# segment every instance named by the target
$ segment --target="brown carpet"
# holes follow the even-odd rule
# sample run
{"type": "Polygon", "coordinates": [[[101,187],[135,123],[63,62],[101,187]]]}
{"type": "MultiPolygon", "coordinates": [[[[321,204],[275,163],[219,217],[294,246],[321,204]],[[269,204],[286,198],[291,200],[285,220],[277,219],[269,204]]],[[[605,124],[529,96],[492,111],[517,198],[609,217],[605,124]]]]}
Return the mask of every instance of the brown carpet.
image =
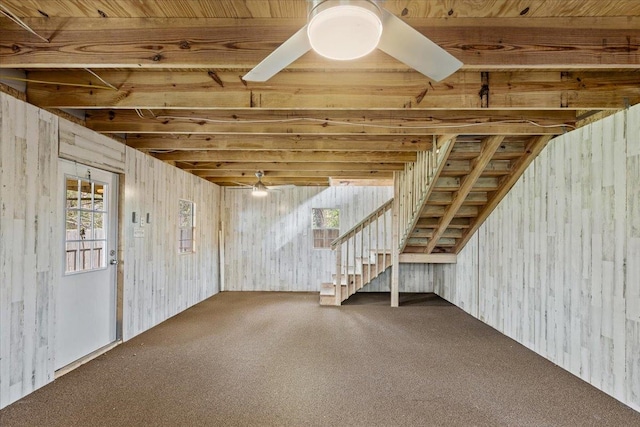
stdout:
{"type": "Polygon", "coordinates": [[[521,426],[640,426],[639,414],[433,295],[403,296],[404,307],[397,309],[388,308],[388,296],[361,294],[341,308],[318,306],[318,294],[301,293],[227,293],[219,294],[101,356],[1,411],[0,426],[214,426],[329,425],[394,426],[398,425],[521,426]]]}

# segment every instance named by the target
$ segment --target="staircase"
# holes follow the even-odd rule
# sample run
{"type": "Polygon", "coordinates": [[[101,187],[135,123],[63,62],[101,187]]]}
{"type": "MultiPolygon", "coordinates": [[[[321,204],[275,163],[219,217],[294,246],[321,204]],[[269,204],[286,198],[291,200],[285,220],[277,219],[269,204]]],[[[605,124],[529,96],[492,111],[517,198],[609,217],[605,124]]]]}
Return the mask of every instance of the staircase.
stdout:
{"type": "Polygon", "coordinates": [[[349,273],[343,272],[340,279],[340,291],[339,296],[336,296],[336,291],[338,287],[336,284],[338,280],[337,274],[332,274],[332,283],[322,283],[320,293],[320,305],[341,305],[336,301],[339,298],[340,303],[348,298],[373,280],[391,266],[391,255],[390,251],[378,252],[372,251],[368,257],[358,257],[355,271],[352,269],[349,273]]]}
{"type": "Polygon", "coordinates": [[[391,211],[393,204],[393,198],[377,209],[349,230],[333,241],[331,247],[336,255],[336,273],[332,275],[332,282],[322,284],[320,294],[320,304],[339,306],[345,300],[376,278],[391,266],[391,234],[391,211]]]}

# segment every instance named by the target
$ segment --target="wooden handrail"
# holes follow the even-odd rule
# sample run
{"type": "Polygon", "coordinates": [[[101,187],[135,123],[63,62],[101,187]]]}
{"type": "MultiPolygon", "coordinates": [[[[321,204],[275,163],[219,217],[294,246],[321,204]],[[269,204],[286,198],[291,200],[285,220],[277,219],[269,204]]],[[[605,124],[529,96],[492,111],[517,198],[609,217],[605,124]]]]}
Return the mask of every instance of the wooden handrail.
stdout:
{"type": "Polygon", "coordinates": [[[337,245],[342,243],[357,232],[357,229],[365,224],[372,219],[380,216],[393,207],[393,198],[392,198],[386,202],[350,229],[335,239],[331,243],[331,249],[335,249],[337,245]]]}
{"type": "Polygon", "coordinates": [[[346,232],[334,240],[331,244],[331,249],[335,251],[336,255],[335,288],[335,305],[340,305],[343,299],[343,285],[346,296],[351,295],[380,274],[386,269],[390,256],[388,252],[391,234],[388,227],[387,214],[394,206],[394,198],[386,202],[346,232]],[[379,225],[382,217],[382,227],[379,225]]]}
{"type": "Polygon", "coordinates": [[[402,252],[406,246],[410,235],[420,216],[423,207],[430,195],[449,155],[455,140],[455,135],[444,135],[436,143],[435,140],[431,151],[418,152],[416,161],[405,165],[405,170],[397,173],[394,185],[398,187],[399,201],[398,224],[399,237],[398,252],[402,252]]]}

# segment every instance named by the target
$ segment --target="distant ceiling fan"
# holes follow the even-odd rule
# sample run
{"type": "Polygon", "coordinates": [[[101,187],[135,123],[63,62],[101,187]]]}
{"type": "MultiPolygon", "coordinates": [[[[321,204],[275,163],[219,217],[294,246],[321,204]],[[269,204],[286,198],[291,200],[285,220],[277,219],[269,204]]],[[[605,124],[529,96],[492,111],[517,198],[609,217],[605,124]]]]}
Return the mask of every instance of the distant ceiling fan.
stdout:
{"type": "Polygon", "coordinates": [[[462,62],[394,15],[376,4],[375,0],[320,0],[311,10],[307,24],[286,41],[243,77],[244,81],[265,82],[311,49],[330,59],[341,60],[348,60],[360,58],[377,48],[434,80],[439,81],[449,76],[462,66],[462,62]]]}
{"type": "MultiPolygon", "coordinates": [[[[257,171],[255,174],[258,180],[255,184],[251,185],[237,183],[242,186],[240,189],[251,189],[252,193],[251,192],[252,196],[257,197],[265,197],[269,191],[275,190],[277,191],[275,187],[268,187],[261,181],[264,176],[264,171],[257,171]]],[[[284,185],[282,186],[276,186],[279,187],[292,187],[289,185],[284,185]]]]}

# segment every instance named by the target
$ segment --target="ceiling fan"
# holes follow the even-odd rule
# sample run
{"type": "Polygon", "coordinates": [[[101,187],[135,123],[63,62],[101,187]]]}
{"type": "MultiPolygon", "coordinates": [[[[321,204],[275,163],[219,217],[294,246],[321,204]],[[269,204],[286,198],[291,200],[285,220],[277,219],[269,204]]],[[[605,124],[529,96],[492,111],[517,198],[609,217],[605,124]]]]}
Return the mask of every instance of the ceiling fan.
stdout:
{"type": "Polygon", "coordinates": [[[378,5],[375,0],[320,0],[315,2],[309,14],[308,23],[286,41],[243,77],[244,81],[265,82],[311,49],[330,59],[347,60],[360,58],[377,48],[435,81],[440,81],[458,70],[463,65],[460,61],[399,18],[378,5]]]}
{"type": "MultiPolygon", "coordinates": [[[[251,192],[252,196],[257,197],[265,197],[268,193],[270,191],[276,190],[276,188],[272,186],[268,187],[261,181],[264,176],[264,171],[257,171],[255,174],[258,180],[257,182],[252,185],[237,183],[242,186],[237,189],[251,189],[252,193],[251,192]]],[[[280,187],[289,187],[289,185],[277,186],[280,187]]]]}

